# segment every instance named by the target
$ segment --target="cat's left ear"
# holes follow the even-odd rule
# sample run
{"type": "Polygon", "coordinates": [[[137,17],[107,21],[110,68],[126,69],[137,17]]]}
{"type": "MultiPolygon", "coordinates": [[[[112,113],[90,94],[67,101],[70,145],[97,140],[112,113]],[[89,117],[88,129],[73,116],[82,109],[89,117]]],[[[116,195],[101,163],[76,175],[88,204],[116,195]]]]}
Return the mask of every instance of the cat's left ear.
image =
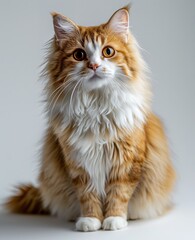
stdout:
{"type": "Polygon", "coordinates": [[[127,41],[129,29],[129,6],[122,8],[118,10],[113,14],[109,20],[106,25],[107,28],[113,32],[121,36],[126,43],[127,41]]]}

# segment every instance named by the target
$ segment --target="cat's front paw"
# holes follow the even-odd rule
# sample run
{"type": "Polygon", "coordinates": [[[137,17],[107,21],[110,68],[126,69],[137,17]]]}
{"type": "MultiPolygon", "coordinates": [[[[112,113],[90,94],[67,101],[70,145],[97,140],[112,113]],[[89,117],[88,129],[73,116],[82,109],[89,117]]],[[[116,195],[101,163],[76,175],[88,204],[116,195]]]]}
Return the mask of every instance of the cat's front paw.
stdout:
{"type": "Polygon", "coordinates": [[[124,217],[116,216],[109,216],[111,217],[107,217],[103,222],[103,229],[106,230],[118,230],[123,228],[127,226],[128,223],[127,223],[126,219],[122,218],[124,217]]]}
{"type": "Polygon", "coordinates": [[[99,219],[92,217],[80,217],[76,223],[76,230],[78,231],[82,231],[86,232],[91,231],[95,231],[101,228],[101,221],[99,219]]]}

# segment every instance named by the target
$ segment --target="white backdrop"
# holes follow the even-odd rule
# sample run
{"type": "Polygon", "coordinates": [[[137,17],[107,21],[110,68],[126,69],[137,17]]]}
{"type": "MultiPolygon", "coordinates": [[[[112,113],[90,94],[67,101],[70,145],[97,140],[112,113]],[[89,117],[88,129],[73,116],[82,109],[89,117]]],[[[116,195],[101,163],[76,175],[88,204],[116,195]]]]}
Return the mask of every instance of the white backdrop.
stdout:
{"type": "MultiPolygon", "coordinates": [[[[45,127],[45,123],[43,111],[42,94],[43,85],[39,78],[40,66],[44,56],[44,45],[53,35],[52,19],[49,13],[53,11],[57,11],[71,18],[80,25],[94,25],[99,24],[107,20],[115,10],[127,4],[130,0],[100,0],[96,1],[90,0],[41,0],[22,0],[18,1],[10,0],[0,0],[0,130],[0,201],[10,194],[10,190],[13,185],[23,182],[35,182],[38,172],[39,149],[41,140],[45,127]]],[[[169,138],[173,160],[178,173],[178,181],[174,196],[176,206],[192,206],[195,201],[195,192],[194,188],[195,180],[195,125],[195,93],[195,45],[195,1],[191,0],[146,0],[133,0],[131,15],[131,28],[138,41],[143,49],[143,55],[151,70],[151,75],[154,93],[153,108],[156,113],[161,116],[166,126],[166,131],[169,138]]]]}

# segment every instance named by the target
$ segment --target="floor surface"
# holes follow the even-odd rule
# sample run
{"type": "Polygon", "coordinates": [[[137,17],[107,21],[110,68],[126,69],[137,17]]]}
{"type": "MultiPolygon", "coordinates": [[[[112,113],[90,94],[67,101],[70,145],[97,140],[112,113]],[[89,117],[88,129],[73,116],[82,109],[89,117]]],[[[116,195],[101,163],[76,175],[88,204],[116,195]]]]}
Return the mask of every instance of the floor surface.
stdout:
{"type": "Polygon", "coordinates": [[[67,223],[60,219],[49,216],[31,216],[10,214],[1,212],[0,215],[0,240],[43,240],[48,240],[52,239],[57,240],[106,240],[135,240],[139,239],[150,240],[156,239],[161,240],[161,239],[165,240],[185,240],[183,239],[191,240],[195,240],[195,207],[191,205],[187,206],[181,206],[177,205],[167,214],[157,219],[149,220],[130,221],[127,228],[117,231],[101,231],[85,233],[75,231],[74,223],[67,223]]]}

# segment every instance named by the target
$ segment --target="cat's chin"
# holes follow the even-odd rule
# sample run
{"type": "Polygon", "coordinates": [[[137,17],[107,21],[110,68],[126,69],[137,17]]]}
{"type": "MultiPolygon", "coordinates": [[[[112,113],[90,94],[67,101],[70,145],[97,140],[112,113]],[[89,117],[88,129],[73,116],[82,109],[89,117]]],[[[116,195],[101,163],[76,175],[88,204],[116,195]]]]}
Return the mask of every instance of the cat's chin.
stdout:
{"type": "Polygon", "coordinates": [[[108,84],[108,79],[100,77],[96,75],[95,75],[89,79],[88,80],[87,82],[86,80],[85,86],[88,91],[89,91],[101,88],[106,85],[108,84]]]}

